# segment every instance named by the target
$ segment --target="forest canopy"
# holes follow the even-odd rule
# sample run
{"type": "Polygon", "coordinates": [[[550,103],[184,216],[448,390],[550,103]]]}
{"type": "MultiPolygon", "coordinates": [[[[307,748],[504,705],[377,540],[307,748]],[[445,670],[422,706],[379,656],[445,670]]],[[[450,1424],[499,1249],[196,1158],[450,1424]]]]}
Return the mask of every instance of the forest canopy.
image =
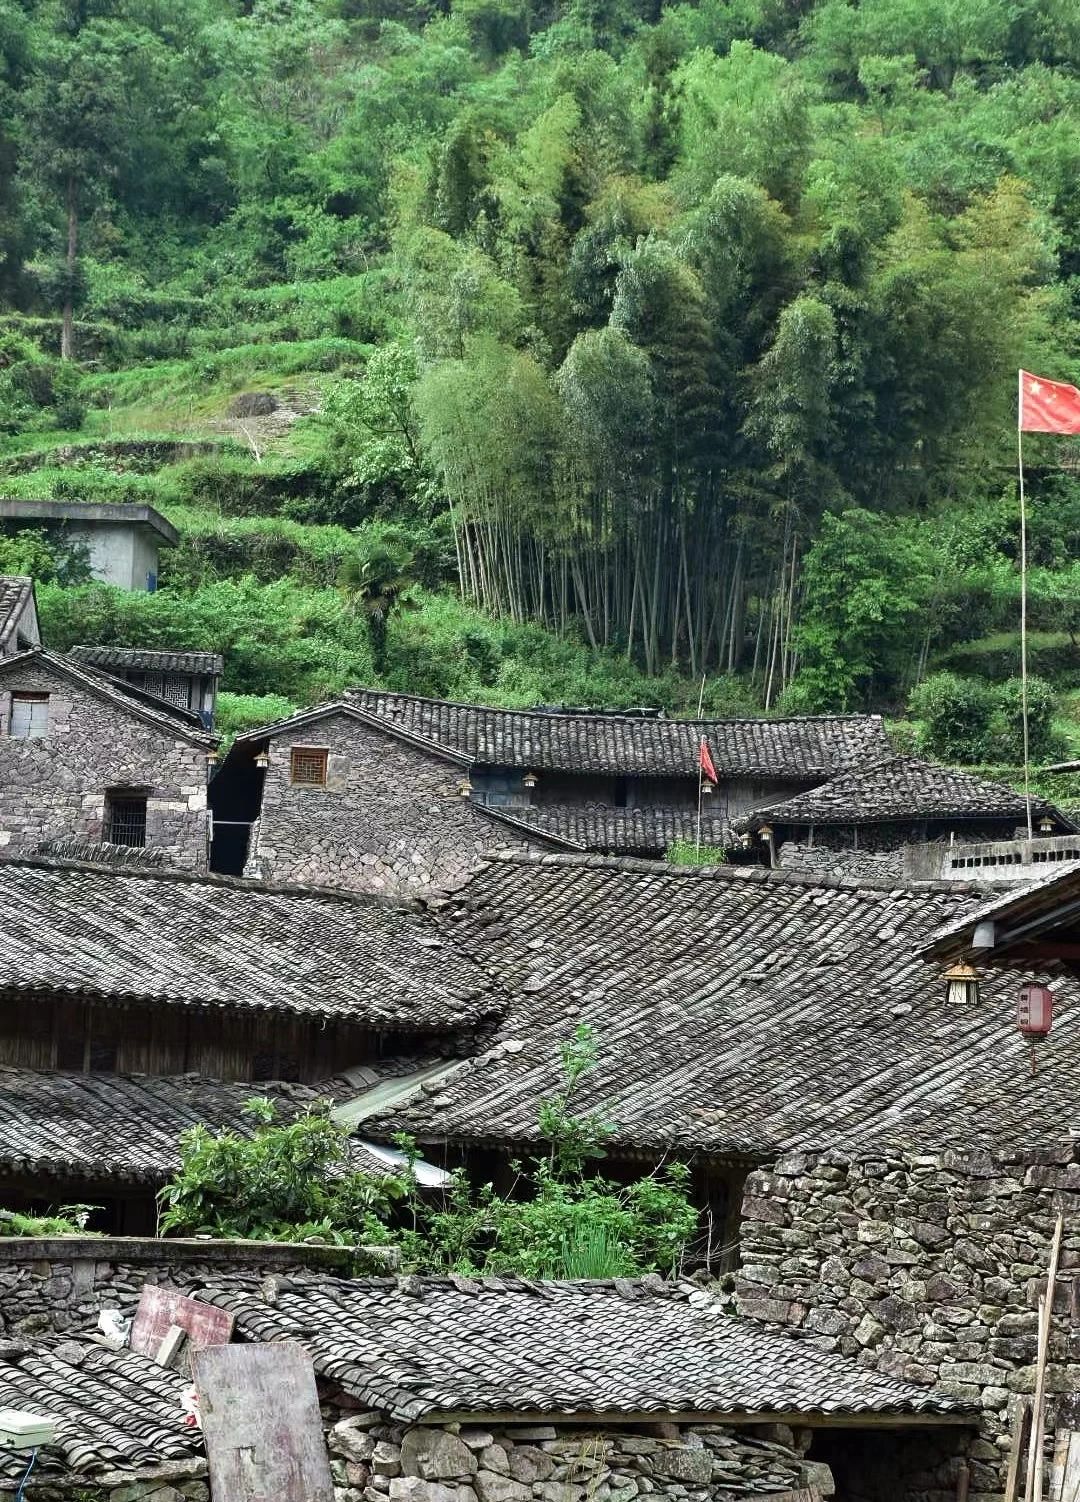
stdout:
{"type": "MultiPolygon", "coordinates": [[[[295,641],[321,643],[302,665],[270,646],[259,668],[240,655],[231,690],[302,702],[364,675],[422,691],[480,693],[511,702],[597,689],[614,703],[708,675],[721,701],[800,711],[899,706],[935,670],[1006,683],[1017,671],[1016,368],[1080,377],[1080,9],[1070,0],[216,0],[0,0],[0,425],[7,454],[40,453],[41,474],[0,459],[17,484],[101,499],[139,496],[175,515],[184,534],[157,603],[112,604],[57,566],[44,603],[61,645],[69,623],[219,649],[230,631],[207,591],[235,590],[238,610],[285,611],[295,641]],[[240,447],[133,475],[106,458],[50,460],[48,433],[115,437],[123,413],[129,429],[230,435],[240,447]],[[226,401],[247,388],[314,393],[287,439],[222,419],[226,401]],[[574,643],[593,666],[567,675],[512,635],[486,649],[484,618],[574,643]]],[[[1031,440],[1034,665],[1059,691],[1074,686],[1080,616],[1080,491],[1076,439],[1031,440]]]]}

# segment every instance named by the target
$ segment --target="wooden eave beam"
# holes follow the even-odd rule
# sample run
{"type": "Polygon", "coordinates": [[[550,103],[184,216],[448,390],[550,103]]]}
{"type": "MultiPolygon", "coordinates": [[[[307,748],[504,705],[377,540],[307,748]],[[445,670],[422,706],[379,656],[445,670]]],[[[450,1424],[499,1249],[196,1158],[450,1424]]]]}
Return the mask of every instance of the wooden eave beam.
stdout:
{"type": "Polygon", "coordinates": [[[761,1412],[710,1410],[665,1411],[569,1412],[460,1409],[429,1412],[407,1421],[425,1425],[455,1423],[464,1423],[499,1427],[579,1424],[600,1427],[658,1424],[756,1426],[782,1423],[793,1427],[881,1429],[889,1428],[976,1427],[981,1420],[977,1413],[816,1413],[798,1409],[761,1412]]]}

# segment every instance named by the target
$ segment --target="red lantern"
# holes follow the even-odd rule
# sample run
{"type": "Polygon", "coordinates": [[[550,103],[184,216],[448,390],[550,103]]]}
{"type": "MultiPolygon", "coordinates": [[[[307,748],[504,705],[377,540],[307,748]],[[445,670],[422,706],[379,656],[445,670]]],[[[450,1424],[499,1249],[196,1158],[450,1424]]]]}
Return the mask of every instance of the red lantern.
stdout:
{"type": "Polygon", "coordinates": [[[1034,1041],[1046,1037],[1051,1030],[1053,1018],[1054,994],[1048,987],[1032,984],[1023,987],[1020,992],[1017,1011],[1017,1025],[1022,1034],[1034,1041]]]}

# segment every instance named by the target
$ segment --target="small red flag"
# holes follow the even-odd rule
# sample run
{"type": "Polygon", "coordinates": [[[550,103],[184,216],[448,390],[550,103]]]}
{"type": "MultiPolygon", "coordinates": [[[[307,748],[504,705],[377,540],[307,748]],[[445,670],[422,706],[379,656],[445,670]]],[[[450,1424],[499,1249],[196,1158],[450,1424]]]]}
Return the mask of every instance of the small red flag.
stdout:
{"type": "Polygon", "coordinates": [[[1020,395],[1019,426],[1022,431],[1068,434],[1080,434],[1080,390],[1069,384],[1051,381],[1020,370],[1020,395]]]}
{"type": "Polygon", "coordinates": [[[718,778],[707,745],[706,739],[703,735],[700,742],[699,763],[702,773],[714,784],[718,784],[718,778]]]}

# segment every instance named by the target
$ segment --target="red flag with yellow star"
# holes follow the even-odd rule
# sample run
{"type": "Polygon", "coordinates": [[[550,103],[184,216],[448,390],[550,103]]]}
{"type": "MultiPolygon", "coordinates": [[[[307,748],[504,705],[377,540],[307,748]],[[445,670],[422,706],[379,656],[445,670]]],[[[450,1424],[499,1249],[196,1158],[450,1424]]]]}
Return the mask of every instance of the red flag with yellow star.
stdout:
{"type": "Polygon", "coordinates": [[[1080,434],[1080,389],[1070,384],[1051,381],[1021,370],[1019,387],[1020,391],[1019,426],[1021,431],[1067,434],[1080,434]]]}

